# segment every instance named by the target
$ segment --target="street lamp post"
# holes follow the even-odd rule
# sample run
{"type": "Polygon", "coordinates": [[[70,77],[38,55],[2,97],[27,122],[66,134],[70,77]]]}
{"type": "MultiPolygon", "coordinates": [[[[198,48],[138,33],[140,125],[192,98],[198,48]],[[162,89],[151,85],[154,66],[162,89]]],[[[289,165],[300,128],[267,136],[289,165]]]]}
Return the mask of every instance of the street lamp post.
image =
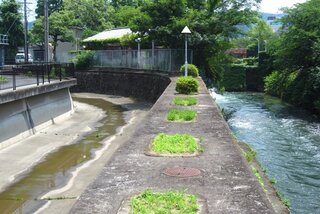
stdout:
{"type": "Polygon", "coordinates": [[[185,35],[185,76],[188,76],[188,70],[187,66],[188,68],[187,53],[187,38],[188,34],[192,34],[191,33],[190,29],[186,26],[185,26],[181,33],[185,35]]]}

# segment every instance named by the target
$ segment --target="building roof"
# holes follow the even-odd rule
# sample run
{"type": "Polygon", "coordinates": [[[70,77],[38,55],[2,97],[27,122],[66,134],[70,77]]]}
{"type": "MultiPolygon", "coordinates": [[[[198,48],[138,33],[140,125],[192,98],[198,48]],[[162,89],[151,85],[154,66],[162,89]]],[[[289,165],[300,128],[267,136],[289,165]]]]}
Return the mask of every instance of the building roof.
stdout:
{"type": "Polygon", "coordinates": [[[99,40],[103,40],[116,38],[120,38],[126,34],[131,33],[133,32],[129,29],[131,28],[115,28],[117,29],[113,29],[101,32],[93,36],[87,38],[82,41],[87,42],[99,40]]]}

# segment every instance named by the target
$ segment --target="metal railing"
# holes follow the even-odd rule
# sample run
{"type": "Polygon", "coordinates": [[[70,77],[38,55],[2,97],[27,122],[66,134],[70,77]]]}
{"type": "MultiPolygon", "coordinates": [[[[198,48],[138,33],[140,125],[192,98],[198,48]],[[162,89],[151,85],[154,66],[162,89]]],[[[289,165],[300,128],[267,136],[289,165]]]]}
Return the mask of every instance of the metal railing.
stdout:
{"type": "Polygon", "coordinates": [[[6,69],[0,70],[0,90],[5,90],[11,89],[16,90],[17,87],[31,85],[50,84],[50,82],[54,82],[61,81],[64,79],[70,78],[75,76],[74,71],[74,63],[42,63],[40,64],[31,64],[17,65],[9,67],[6,67],[6,69]]]}
{"type": "MultiPolygon", "coordinates": [[[[133,69],[154,70],[167,72],[169,73],[178,71],[185,61],[184,56],[184,49],[154,49],[156,50],[148,49],[144,49],[139,52],[138,50],[108,50],[94,51],[94,66],[97,67],[127,68],[133,69]]],[[[192,50],[188,50],[188,62],[192,64],[193,58],[192,54],[193,54],[192,50]]]]}

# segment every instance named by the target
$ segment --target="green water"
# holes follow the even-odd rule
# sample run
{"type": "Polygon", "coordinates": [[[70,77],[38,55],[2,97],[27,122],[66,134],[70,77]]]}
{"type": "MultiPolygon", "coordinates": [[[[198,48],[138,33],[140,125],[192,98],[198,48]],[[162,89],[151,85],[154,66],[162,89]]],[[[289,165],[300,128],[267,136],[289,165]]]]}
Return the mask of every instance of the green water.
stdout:
{"type": "Polygon", "coordinates": [[[101,141],[105,138],[116,133],[116,129],[125,124],[123,117],[123,109],[119,106],[114,105],[111,103],[101,99],[81,98],[72,98],[76,101],[93,105],[104,110],[107,115],[100,121],[101,125],[95,131],[87,135],[77,143],[61,147],[56,151],[50,154],[40,163],[34,167],[18,181],[7,188],[4,192],[0,193],[0,213],[3,214],[16,212],[19,213],[31,213],[34,211],[45,202],[41,200],[37,200],[38,197],[52,189],[62,186],[67,182],[70,177],[69,169],[73,169],[86,161],[91,159],[93,155],[93,151],[102,147],[101,141]]]}

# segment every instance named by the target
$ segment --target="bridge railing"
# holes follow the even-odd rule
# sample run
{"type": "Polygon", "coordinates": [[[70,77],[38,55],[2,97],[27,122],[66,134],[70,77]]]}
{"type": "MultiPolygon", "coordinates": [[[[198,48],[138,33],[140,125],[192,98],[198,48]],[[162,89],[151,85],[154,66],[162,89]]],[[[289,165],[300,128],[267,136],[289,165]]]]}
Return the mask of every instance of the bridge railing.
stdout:
{"type": "Polygon", "coordinates": [[[0,71],[0,90],[5,90],[11,89],[16,90],[17,87],[32,85],[49,84],[52,82],[62,81],[64,79],[70,78],[74,77],[74,63],[40,63],[38,64],[28,64],[18,65],[12,66],[0,71]]]}
{"type": "MultiPolygon", "coordinates": [[[[152,70],[162,71],[167,73],[174,72],[178,71],[183,64],[185,60],[185,53],[183,49],[143,49],[139,51],[137,50],[103,50],[94,52],[94,66],[97,67],[125,68],[135,69],[152,70]]],[[[192,64],[193,58],[193,54],[192,50],[188,50],[188,62],[192,64]]]]}

